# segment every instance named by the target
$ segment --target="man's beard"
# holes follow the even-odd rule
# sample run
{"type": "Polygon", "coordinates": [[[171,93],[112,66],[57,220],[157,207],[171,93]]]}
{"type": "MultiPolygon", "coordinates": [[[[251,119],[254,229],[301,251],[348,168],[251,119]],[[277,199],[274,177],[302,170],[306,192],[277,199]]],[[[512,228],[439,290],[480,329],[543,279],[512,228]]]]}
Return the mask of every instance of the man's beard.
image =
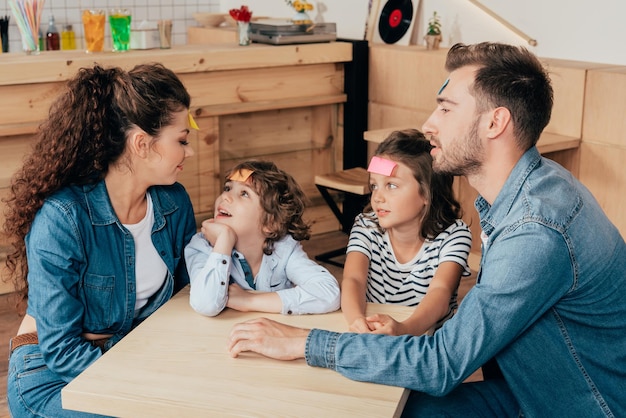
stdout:
{"type": "Polygon", "coordinates": [[[466,176],[476,173],[482,165],[482,161],[484,154],[484,149],[478,135],[478,129],[479,119],[477,118],[469,132],[464,138],[452,142],[446,148],[447,154],[440,145],[440,141],[436,137],[431,139],[439,146],[440,150],[437,156],[433,158],[433,170],[438,173],[459,176],[466,176]]]}

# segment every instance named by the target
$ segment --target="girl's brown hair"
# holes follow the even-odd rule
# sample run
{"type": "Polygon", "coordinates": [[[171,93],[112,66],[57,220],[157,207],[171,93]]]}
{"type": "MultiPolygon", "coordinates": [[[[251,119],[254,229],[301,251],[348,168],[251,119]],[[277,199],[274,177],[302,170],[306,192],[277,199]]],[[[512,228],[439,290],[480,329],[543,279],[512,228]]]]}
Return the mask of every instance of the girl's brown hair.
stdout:
{"type": "MultiPolygon", "coordinates": [[[[392,132],[377,148],[374,155],[388,158],[392,160],[403,164],[410,168],[419,185],[420,193],[427,203],[422,216],[421,231],[422,238],[432,239],[442,232],[463,215],[459,202],[455,199],[452,187],[453,183],[453,175],[435,173],[432,168],[431,144],[419,130],[413,129],[392,132]]],[[[365,208],[364,213],[371,213],[371,204],[365,208]]]]}

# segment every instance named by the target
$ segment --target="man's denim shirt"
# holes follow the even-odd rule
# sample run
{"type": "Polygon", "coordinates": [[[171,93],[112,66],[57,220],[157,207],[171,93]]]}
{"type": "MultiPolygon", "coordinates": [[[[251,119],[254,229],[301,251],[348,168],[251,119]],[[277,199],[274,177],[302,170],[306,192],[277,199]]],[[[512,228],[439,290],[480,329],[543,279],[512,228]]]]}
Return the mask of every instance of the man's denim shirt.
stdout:
{"type": "Polygon", "coordinates": [[[475,202],[486,238],[477,283],[464,299],[457,314],[432,336],[406,336],[394,337],[365,334],[338,334],[314,329],[309,335],[306,347],[307,364],[335,369],[349,378],[404,387],[434,395],[445,395],[494,355],[526,417],[626,417],[626,247],[619,232],[606,217],[594,198],[568,171],[540,155],[534,146],[518,162],[492,206],[479,196],[475,202]]]}
{"type": "Polygon", "coordinates": [[[152,230],[152,241],[169,270],[164,284],[135,318],[135,249],[133,236],[120,222],[112,208],[104,181],[93,185],[67,187],[48,198],[36,216],[26,240],[28,263],[29,298],[27,312],[36,319],[40,346],[48,367],[68,381],[77,375],[101,355],[100,349],[92,346],[82,337],[82,333],[114,334],[107,344],[108,349],[189,282],[183,256],[184,247],[196,230],[192,206],[188,195],[182,185],[159,186],[149,189],[153,203],[155,221],[152,230]]]}

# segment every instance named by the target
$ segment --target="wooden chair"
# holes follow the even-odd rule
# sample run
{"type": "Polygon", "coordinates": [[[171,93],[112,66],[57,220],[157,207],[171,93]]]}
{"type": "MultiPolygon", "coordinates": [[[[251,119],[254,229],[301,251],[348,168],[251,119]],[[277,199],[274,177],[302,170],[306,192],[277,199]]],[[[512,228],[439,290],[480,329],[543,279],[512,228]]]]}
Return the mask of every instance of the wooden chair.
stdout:
{"type": "MultiPolygon", "coordinates": [[[[369,175],[366,169],[361,167],[357,167],[336,172],[325,174],[315,176],[315,183],[322,196],[340,223],[344,233],[349,234],[355,218],[363,209],[368,202],[370,193],[369,186],[369,175]],[[340,192],[339,199],[343,194],[342,209],[340,209],[337,202],[329,190],[340,192]]],[[[345,254],[346,247],[333,250],[315,256],[316,260],[325,262],[336,266],[343,267],[343,264],[332,259],[345,254]]]]}

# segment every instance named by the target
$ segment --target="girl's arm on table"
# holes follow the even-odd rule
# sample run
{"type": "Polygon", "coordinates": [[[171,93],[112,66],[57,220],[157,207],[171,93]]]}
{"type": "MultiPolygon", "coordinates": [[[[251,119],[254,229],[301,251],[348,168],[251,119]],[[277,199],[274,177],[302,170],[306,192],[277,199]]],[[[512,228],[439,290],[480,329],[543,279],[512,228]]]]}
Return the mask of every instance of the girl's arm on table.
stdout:
{"type": "Polygon", "coordinates": [[[391,320],[387,315],[374,315],[366,319],[377,326],[374,333],[393,335],[420,335],[425,333],[433,327],[448,313],[450,300],[453,294],[458,288],[463,270],[462,266],[455,262],[449,261],[440,264],[429,286],[426,294],[417,306],[409,318],[401,322],[391,320]]]}
{"type": "Polygon", "coordinates": [[[366,308],[366,293],[368,274],[370,262],[369,258],[365,254],[355,251],[347,253],[346,261],[344,267],[342,282],[341,303],[342,312],[348,324],[350,332],[370,332],[371,330],[365,318],[366,308]]]}

